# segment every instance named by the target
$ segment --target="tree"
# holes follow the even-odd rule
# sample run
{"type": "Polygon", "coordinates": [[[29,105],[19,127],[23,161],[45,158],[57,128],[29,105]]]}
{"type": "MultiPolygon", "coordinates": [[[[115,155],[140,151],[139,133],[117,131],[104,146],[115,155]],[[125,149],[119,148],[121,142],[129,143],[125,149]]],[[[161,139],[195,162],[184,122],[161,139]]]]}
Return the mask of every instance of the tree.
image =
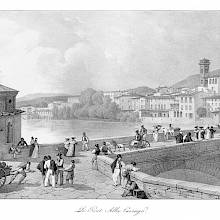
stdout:
{"type": "Polygon", "coordinates": [[[196,112],[197,114],[200,118],[208,116],[207,115],[207,109],[203,107],[199,107],[196,112]]]}
{"type": "Polygon", "coordinates": [[[92,101],[93,105],[102,105],[103,103],[103,97],[104,97],[102,92],[97,92],[93,94],[92,97],[92,101]]]}
{"type": "Polygon", "coordinates": [[[93,104],[92,99],[92,97],[96,92],[94,89],[90,88],[87,89],[81,92],[81,94],[79,100],[81,105],[83,106],[87,105],[91,105],[93,104]]]}

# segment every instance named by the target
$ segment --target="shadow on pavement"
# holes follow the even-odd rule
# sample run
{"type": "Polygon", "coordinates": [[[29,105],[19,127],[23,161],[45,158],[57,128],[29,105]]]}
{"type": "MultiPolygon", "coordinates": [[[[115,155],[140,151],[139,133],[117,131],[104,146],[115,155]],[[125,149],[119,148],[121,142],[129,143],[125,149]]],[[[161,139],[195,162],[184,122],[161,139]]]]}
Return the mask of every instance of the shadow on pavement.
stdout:
{"type": "Polygon", "coordinates": [[[17,183],[13,183],[9,185],[8,184],[3,186],[4,187],[0,188],[0,193],[6,193],[15,192],[23,190],[27,187],[38,187],[42,184],[36,183],[35,184],[29,183],[25,183],[18,185],[17,183]]]}
{"type": "Polygon", "coordinates": [[[88,190],[95,190],[95,189],[86,185],[82,184],[77,184],[69,185],[67,184],[60,187],[61,188],[73,188],[77,190],[87,191],[88,190]]]}

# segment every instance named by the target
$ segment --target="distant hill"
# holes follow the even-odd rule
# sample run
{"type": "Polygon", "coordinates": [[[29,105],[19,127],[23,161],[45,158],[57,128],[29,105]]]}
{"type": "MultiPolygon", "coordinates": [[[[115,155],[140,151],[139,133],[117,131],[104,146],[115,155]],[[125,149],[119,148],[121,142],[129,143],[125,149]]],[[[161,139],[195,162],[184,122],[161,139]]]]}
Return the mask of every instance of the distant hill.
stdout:
{"type": "Polygon", "coordinates": [[[32,93],[34,94],[30,94],[20,97],[17,98],[17,102],[25,101],[28,100],[32,100],[37,98],[52,97],[70,96],[72,95],[60,93],[32,93]]]}
{"type": "Polygon", "coordinates": [[[186,87],[190,88],[194,88],[200,85],[200,75],[198,74],[194,75],[189,76],[185,79],[178,82],[171,86],[171,87],[176,88],[186,87]]]}
{"type": "Polygon", "coordinates": [[[33,94],[27,95],[23,97],[19,98],[17,98],[16,106],[17,108],[29,106],[38,107],[47,107],[48,104],[55,101],[60,101],[67,102],[68,97],[72,96],[71,95],[63,94],[53,94],[39,93],[37,94],[33,94]]]}
{"type": "Polygon", "coordinates": [[[143,86],[142,87],[138,87],[133,89],[129,89],[128,92],[132,94],[143,95],[145,96],[147,94],[151,94],[155,92],[155,89],[149,88],[151,87],[143,86]]]}

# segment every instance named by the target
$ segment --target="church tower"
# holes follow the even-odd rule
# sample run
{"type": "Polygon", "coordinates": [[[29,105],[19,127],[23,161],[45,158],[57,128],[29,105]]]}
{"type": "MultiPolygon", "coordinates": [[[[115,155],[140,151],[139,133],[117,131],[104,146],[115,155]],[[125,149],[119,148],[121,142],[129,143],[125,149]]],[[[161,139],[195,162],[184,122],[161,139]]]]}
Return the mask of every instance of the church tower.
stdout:
{"type": "Polygon", "coordinates": [[[208,83],[207,75],[209,71],[210,60],[209,60],[205,58],[201,59],[199,63],[200,67],[200,86],[207,87],[208,83]]]}

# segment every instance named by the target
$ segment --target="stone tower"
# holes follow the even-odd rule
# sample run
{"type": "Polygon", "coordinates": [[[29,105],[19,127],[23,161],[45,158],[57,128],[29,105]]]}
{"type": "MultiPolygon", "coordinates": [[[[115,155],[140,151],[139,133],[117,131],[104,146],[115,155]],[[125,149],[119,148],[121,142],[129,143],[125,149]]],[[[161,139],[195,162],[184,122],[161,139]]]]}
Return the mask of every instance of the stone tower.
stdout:
{"type": "Polygon", "coordinates": [[[200,86],[207,87],[208,83],[207,75],[209,71],[210,60],[209,60],[205,58],[201,59],[199,63],[200,67],[200,86]]]}

